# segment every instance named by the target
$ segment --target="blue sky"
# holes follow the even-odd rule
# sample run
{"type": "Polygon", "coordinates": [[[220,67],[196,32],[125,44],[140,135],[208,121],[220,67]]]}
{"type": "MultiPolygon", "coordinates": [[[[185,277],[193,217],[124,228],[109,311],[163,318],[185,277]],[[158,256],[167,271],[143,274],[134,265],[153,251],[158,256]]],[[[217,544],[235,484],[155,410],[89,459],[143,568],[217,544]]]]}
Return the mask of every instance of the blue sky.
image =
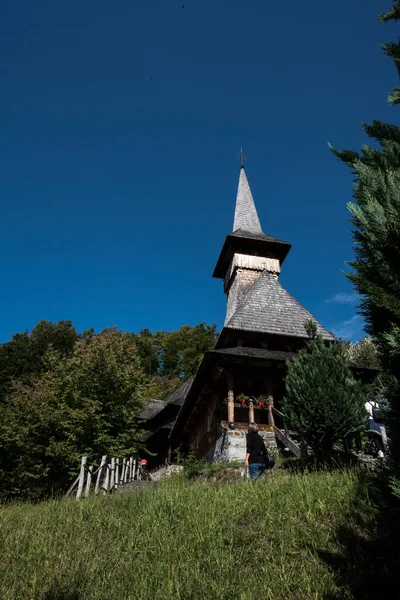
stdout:
{"type": "Polygon", "coordinates": [[[242,146],[248,157],[246,169],[264,231],[294,245],[283,265],[281,283],[329,329],[354,340],[362,335],[362,320],[357,315],[353,290],[341,272],[353,254],[346,202],[351,199],[352,176],[349,170],[332,156],[327,145],[357,148],[367,140],[359,125],[374,118],[394,122],[396,117],[385,98],[396,82],[395,68],[377,45],[398,35],[395,26],[378,24],[376,15],[392,3],[367,0],[265,2],[261,0],[153,0],[147,3],[128,0],[73,0],[66,2],[3,0],[0,10],[0,254],[1,260],[0,341],[7,341],[14,332],[32,328],[39,320],[71,319],[79,331],[115,325],[127,331],[169,329],[204,321],[222,326],[226,306],[221,282],[210,277],[226,234],[231,231],[239,168],[236,156],[242,146]]]}

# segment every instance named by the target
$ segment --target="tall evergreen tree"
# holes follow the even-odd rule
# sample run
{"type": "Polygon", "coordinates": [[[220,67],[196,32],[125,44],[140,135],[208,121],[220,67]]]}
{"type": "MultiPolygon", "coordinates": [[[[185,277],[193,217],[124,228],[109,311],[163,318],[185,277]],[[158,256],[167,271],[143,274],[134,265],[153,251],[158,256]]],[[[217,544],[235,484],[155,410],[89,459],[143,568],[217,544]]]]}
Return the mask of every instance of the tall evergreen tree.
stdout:
{"type": "Polygon", "coordinates": [[[303,439],[313,448],[315,455],[325,458],[329,457],[336,442],[350,437],[365,426],[366,415],[364,394],[361,384],[354,379],[347,364],[347,359],[339,344],[326,345],[322,338],[318,336],[315,324],[311,321],[305,324],[310,340],[305,348],[299,351],[293,360],[288,362],[288,373],[285,380],[286,394],[283,404],[283,410],[287,423],[300,434],[303,439]]]}
{"type": "MultiPolygon", "coordinates": [[[[373,120],[372,124],[363,126],[368,136],[378,143],[378,147],[363,146],[360,153],[350,150],[339,151],[332,149],[335,155],[352,168],[355,173],[354,202],[348,205],[351,215],[351,222],[354,227],[353,232],[355,259],[350,264],[353,270],[348,277],[362,296],[360,311],[365,318],[368,332],[377,342],[385,375],[385,386],[387,399],[390,405],[390,436],[392,440],[392,454],[395,471],[400,476],[400,127],[373,120]]],[[[381,45],[385,54],[392,58],[400,77],[400,38],[395,42],[391,42],[381,45]]],[[[400,20],[400,0],[396,0],[388,13],[380,15],[380,21],[400,20]]],[[[389,102],[394,105],[400,104],[400,88],[396,88],[389,94],[389,102]]]]}

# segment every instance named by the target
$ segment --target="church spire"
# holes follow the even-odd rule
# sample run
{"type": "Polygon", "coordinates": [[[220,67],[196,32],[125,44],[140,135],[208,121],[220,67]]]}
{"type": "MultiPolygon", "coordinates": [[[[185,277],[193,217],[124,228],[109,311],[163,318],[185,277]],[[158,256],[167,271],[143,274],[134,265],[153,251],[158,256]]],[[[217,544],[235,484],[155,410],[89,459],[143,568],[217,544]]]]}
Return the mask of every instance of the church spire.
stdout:
{"type": "Polygon", "coordinates": [[[243,152],[240,153],[241,163],[238,189],[237,194],[234,221],[233,232],[240,230],[255,233],[262,233],[262,230],[253,198],[247,178],[243,163],[243,152]]]}
{"type": "Polygon", "coordinates": [[[256,271],[255,262],[260,266],[260,272],[265,269],[276,275],[280,272],[280,267],[291,247],[288,243],[266,234],[262,230],[257,212],[244,167],[245,156],[242,150],[238,157],[241,164],[235,211],[233,230],[226,238],[212,276],[225,280],[225,292],[229,289],[232,279],[240,265],[240,269],[248,269],[256,271]]]}

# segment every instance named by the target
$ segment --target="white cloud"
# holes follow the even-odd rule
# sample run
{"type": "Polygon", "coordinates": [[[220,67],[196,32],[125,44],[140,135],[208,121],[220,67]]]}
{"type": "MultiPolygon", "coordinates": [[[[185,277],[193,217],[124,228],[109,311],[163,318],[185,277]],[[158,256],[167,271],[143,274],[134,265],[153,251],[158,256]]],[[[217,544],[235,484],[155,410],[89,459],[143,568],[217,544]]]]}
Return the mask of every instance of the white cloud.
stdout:
{"type": "Polygon", "coordinates": [[[343,338],[352,341],[357,341],[366,334],[363,331],[363,324],[364,324],[362,316],[356,315],[349,319],[343,321],[333,328],[333,332],[335,336],[343,338]]]}
{"type": "Polygon", "coordinates": [[[353,292],[354,293],[351,293],[339,292],[332,297],[326,300],[327,303],[334,303],[343,305],[344,304],[355,304],[357,300],[357,294],[353,292]]]}

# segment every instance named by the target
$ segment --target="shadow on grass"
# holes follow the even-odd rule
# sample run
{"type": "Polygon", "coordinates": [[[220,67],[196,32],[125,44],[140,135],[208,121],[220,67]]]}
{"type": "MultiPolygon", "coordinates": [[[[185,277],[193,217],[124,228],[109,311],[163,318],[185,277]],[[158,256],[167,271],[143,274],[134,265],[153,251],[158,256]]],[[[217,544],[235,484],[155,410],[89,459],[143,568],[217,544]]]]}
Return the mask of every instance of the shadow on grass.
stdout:
{"type": "Polygon", "coordinates": [[[40,600],[84,600],[84,596],[74,585],[60,584],[54,584],[40,596],[40,600]]]}
{"type": "MultiPolygon", "coordinates": [[[[356,498],[348,515],[347,522],[339,524],[335,532],[336,539],[342,549],[341,553],[330,552],[324,549],[317,549],[318,555],[331,569],[335,577],[337,585],[349,591],[356,600],[374,600],[397,597],[398,587],[400,583],[400,554],[399,550],[400,522],[399,502],[390,491],[384,478],[360,473],[358,498],[365,498],[365,487],[367,483],[369,496],[378,511],[376,519],[369,515],[360,513],[356,498]]],[[[330,594],[324,600],[342,600],[342,594],[330,594]]]]}
{"type": "Polygon", "coordinates": [[[345,469],[359,467],[360,465],[359,459],[356,455],[339,451],[333,452],[333,454],[326,458],[318,458],[313,455],[311,455],[305,458],[298,458],[292,457],[284,459],[281,465],[281,468],[288,471],[297,473],[321,471],[330,471],[338,469],[345,469]]]}

